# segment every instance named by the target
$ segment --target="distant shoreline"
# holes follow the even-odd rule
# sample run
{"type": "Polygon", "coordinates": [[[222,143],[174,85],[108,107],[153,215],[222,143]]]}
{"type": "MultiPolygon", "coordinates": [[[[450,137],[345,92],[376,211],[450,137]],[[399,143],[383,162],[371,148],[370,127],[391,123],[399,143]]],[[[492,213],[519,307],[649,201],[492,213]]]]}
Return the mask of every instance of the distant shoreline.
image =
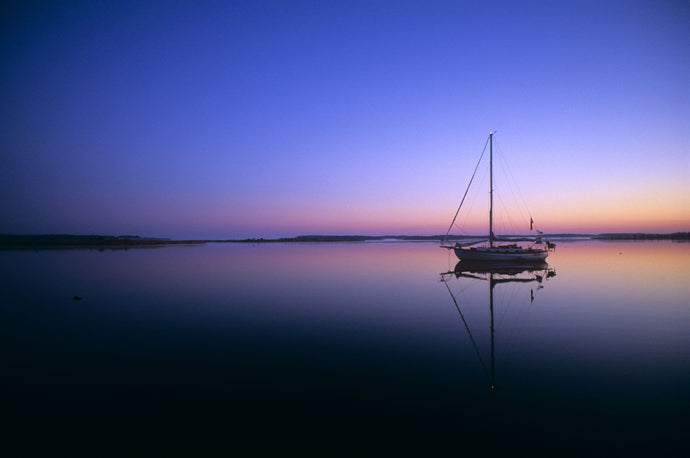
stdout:
{"type": "Polygon", "coordinates": [[[204,240],[175,240],[164,238],[148,238],[136,236],[114,236],[92,235],[54,235],[0,235],[0,248],[24,247],[29,248],[58,248],[103,247],[115,248],[122,247],[146,247],[172,245],[180,245],[203,244],[207,242],[204,240]]]}
{"type": "Polygon", "coordinates": [[[610,240],[690,240],[690,232],[675,232],[677,233],[663,234],[631,233],[611,233],[599,234],[592,237],[593,239],[610,240]]]}
{"type": "MultiPolygon", "coordinates": [[[[426,241],[430,242],[443,240],[443,235],[424,236],[420,235],[392,235],[376,236],[354,235],[304,235],[295,237],[277,238],[214,239],[192,240],[176,240],[165,238],[150,238],[131,235],[122,236],[50,234],[46,235],[0,235],[0,248],[65,248],[98,247],[117,248],[152,247],[172,245],[200,245],[208,243],[272,243],[337,242],[396,241],[426,241]]],[[[690,232],[677,232],[668,234],[634,233],[570,234],[544,234],[544,238],[557,239],[627,240],[669,240],[686,241],[690,240],[690,232]]],[[[452,241],[478,239],[484,239],[486,236],[449,236],[447,240],[452,241]]],[[[530,240],[534,237],[522,235],[504,236],[511,240],[530,240]]]]}

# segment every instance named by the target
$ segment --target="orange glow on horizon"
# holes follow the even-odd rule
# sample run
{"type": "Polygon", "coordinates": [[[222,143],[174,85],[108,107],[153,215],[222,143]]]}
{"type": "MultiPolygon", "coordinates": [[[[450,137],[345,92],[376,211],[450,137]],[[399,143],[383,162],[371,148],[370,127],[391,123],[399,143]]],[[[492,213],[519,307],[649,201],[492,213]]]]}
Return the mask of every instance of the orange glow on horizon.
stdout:
{"type": "MultiPolygon", "coordinates": [[[[275,202],[262,208],[241,204],[221,214],[214,211],[200,211],[195,220],[199,228],[204,227],[210,232],[222,234],[230,228],[240,237],[284,237],[312,234],[357,235],[441,235],[447,232],[456,208],[445,199],[443,204],[427,202],[399,202],[394,204],[382,202],[350,202],[338,205],[309,201],[275,202]]],[[[630,201],[624,206],[581,198],[568,205],[554,201],[542,201],[540,206],[533,207],[534,228],[548,234],[562,233],[591,234],[614,232],[635,232],[658,233],[687,232],[690,228],[690,211],[683,211],[683,205],[679,200],[656,205],[652,202],[630,201]]],[[[482,205],[476,204],[468,216],[461,214],[450,232],[455,235],[485,235],[488,231],[488,210],[482,205]]],[[[529,216],[517,215],[512,219],[520,219],[507,224],[496,214],[494,221],[494,233],[499,234],[530,235],[529,216]]],[[[166,225],[170,227],[182,227],[185,221],[169,221],[166,225]]]]}

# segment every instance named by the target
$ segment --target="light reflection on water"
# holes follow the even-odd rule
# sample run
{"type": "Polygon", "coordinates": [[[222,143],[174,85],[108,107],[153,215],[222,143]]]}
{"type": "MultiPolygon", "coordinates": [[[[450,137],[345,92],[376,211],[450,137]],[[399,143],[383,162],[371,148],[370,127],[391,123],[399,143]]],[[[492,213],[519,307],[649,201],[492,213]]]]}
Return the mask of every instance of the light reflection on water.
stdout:
{"type": "Polygon", "coordinates": [[[315,428],[324,417],[330,422],[444,428],[485,432],[485,427],[508,428],[517,436],[515,420],[528,418],[556,438],[566,438],[574,428],[597,432],[607,424],[616,424],[615,433],[637,436],[632,443],[642,445],[663,439],[673,447],[672,435],[688,426],[687,418],[690,357],[689,244],[665,242],[561,242],[547,261],[556,275],[540,282],[496,284],[493,290],[494,333],[492,346],[488,281],[451,275],[444,282],[440,273],[454,269],[457,260],[431,243],[227,244],[157,249],[14,251],[0,252],[0,273],[9,390],[17,396],[4,404],[11,412],[29,404],[34,411],[90,411],[94,398],[102,411],[168,411],[170,403],[194,413],[224,412],[227,417],[285,418],[315,428]],[[495,390],[489,390],[493,365],[495,390]]]}

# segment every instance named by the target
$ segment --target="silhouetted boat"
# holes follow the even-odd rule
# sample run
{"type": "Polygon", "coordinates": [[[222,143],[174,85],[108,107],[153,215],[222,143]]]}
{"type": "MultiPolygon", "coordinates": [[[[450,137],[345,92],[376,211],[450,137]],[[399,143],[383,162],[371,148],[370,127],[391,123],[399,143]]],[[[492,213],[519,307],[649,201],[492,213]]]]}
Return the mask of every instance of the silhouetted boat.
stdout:
{"type": "MultiPolygon", "coordinates": [[[[458,279],[463,278],[481,281],[488,281],[489,287],[490,344],[490,389],[495,389],[495,367],[494,338],[495,334],[494,319],[494,289],[496,285],[508,283],[528,283],[535,282],[539,285],[537,289],[542,289],[544,281],[556,275],[555,270],[549,267],[546,262],[521,264],[511,262],[507,263],[494,262],[492,263],[459,261],[453,271],[441,273],[441,280],[446,287],[461,318],[479,360],[485,371],[487,370],[478,347],[471,332],[470,328],[462,312],[457,299],[448,285],[448,280],[453,276],[458,279]]],[[[534,290],[530,288],[530,304],[534,299],[534,290]]]]}
{"type": "MultiPolygon", "coordinates": [[[[493,132],[491,132],[488,139],[489,147],[489,166],[490,170],[489,193],[489,231],[487,240],[482,240],[463,245],[457,243],[447,246],[446,241],[464,201],[485,151],[486,145],[462,199],[461,203],[441,244],[441,248],[452,249],[460,260],[467,261],[534,262],[543,262],[546,258],[550,249],[556,245],[542,239],[541,232],[538,231],[539,235],[527,246],[512,240],[501,240],[494,235],[493,226],[493,132]]],[[[530,231],[533,227],[533,221],[530,217],[530,231]]]]}

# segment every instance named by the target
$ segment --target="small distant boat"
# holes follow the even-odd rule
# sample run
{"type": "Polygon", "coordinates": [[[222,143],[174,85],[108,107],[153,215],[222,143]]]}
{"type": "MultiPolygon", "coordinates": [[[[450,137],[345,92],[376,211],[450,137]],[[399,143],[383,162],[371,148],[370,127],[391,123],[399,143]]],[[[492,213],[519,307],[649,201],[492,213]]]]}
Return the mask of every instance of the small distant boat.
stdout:
{"type": "MultiPolygon", "coordinates": [[[[534,238],[528,246],[512,240],[501,240],[494,235],[493,226],[493,132],[491,132],[488,139],[489,147],[489,166],[490,170],[489,191],[489,231],[487,240],[482,240],[463,245],[456,243],[451,245],[447,243],[448,236],[454,224],[474,177],[472,176],[459,207],[441,244],[441,248],[452,249],[460,261],[475,262],[533,262],[537,263],[544,262],[549,252],[555,245],[542,239],[540,231],[538,237],[534,238]]],[[[533,227],[533,221],[530,216],[530,231],[533,227]]]]}

